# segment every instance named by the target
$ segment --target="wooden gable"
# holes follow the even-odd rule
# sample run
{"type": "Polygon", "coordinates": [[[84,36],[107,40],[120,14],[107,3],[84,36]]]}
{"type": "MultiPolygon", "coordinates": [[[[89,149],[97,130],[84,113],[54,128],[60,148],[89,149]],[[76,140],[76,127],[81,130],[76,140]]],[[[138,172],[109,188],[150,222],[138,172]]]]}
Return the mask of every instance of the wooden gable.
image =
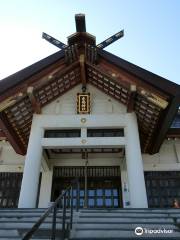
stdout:
{"type": "Polygon", "coordinates": [[[1,81],[0,82],[0,128],[17,153],[25,155],[26,153],[31,126],[33,113],[41,114],[41,108],[65,93],[75,86],[81,83],[83,87],[90,84],[127,106],[127,112],[135,111],[137,116],[139,128],[142,152],[152,154],[158,152],[164,138],[172,122],[180,104],[180,86],[111,54],[96,47],[95,38],[91,35],[85,32],[79,32],[67,38],[69,45],[64,49],[24,69],[1,81]]]}

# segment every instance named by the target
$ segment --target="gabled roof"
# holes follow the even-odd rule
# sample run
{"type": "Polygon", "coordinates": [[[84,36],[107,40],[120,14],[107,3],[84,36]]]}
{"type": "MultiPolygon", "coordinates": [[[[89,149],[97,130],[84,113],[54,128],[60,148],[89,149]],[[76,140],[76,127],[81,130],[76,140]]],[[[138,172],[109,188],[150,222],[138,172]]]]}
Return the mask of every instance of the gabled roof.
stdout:
{"type": "Polygon", "coordinates": [[[9,91],[8,90],[13,88],[19,84],[21,84],[28,79],[36,74],[40,72],[44,69],[55,63],[64,57],[64,51],[59,51],[55,53],[33,64],[11,75],[7,77],[0,81],[0,96],[1,94],[3,95],[5,91],[9,91]]]}
{"type": "Polygon", "coordinates": [[[17,153],[24,154],[26,153],[32,120],[33,113],[41,113],[41,108],[55,99],[65,93],[78,84],[82,83],[83,88],[87,84],[91,84],[120,102],[127,106],[127,112],[136,111],[139,128],[142,152],[152,154],[158,152],[160,147],[173,120],[180,104],[180,86],[148,71],[103,50],[97,49],[94,38],[90,35],[78,32],[78,35],[74,34],[69,40],[71,44],[64,49],[6,78],[0,82],[0,127],[17,153]]]}
{"type": "Polygon", "coordinates": [[[151,72],[138,66],[123,59],[113,54],[103,50],[99,50],[99,55],[103,57],[113,64],[135,76],[141,79],[145,82],[151,85],[164,92],[172,95],[173,96],[177,96],[175,95],[179,94],[179,85],[162,77],[151,72]]]}

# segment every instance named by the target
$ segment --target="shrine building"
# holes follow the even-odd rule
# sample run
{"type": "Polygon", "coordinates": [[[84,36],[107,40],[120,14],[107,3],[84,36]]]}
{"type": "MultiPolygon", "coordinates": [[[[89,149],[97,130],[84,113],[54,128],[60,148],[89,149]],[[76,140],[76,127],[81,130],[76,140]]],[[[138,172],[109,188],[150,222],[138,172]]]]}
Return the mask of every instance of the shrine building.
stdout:
{"type": "MultiPolygon", "coordinates": [[[[46,208],[55,200],[74,178],[78,178],[80,183],[80,208],[171,208],[175,198],[180,199],[180,85],[163,78],[104,50],[104,48],[123,36],[125,32],[121,31],[97,45],[95,36],[86,32],[85,17],[82,13],[75,16],[76,32],[68,37],[67,45],[43,32],[43,37],[61,50],[27,67],[0,81],[0,208],[46,208]]],[[[77,195],[73,194],[73,204],[77,201],[77,195]]]]}

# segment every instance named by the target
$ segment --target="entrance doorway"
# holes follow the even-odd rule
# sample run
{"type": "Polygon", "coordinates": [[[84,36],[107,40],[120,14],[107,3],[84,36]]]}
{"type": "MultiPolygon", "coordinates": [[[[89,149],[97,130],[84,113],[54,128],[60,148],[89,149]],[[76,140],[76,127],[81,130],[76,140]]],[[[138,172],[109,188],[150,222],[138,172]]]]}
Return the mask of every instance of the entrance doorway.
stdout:
{"type": "MultiPolygon", "coordinates": [[[[52,195],[51,200],[54,201],[59,195],[59,194],[69,186],[71,181],[76,177],[79,179],[80,188],[79,195],[79,202],[80,208],[86,207],[91,208],[118,208],[122,207],[121,181],[120,172],[120,167],[115,166],[105,166],[101,167],[87,167],[87,184],[85,178],[85,167],[55,167],[54,170],[53,176],[52,195]]],[[[75,207],[78,196],[76,189],[73,192],[73,204],[75,207]]],[[[70,205],[70,197],[68,194],[67,199],[67,204],[70,205]]]]}

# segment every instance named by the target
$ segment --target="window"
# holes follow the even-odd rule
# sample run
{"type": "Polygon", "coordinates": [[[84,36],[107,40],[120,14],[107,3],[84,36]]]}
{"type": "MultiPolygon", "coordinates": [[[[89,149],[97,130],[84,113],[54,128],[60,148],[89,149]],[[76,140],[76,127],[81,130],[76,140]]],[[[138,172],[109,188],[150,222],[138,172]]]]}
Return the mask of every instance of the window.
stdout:
{"type": "Polygon", "coordinates": [[[44,136],[46,138],[69,138],[80,137],[81,135],[81,130],[79,129],[58,129],[56,130],[46,130],[44,136]]]}
{"type": "Polygon", "coordinates": [[[124,136],[124,129],[87,129],[87,137],[120,137],[124,136]]]}

